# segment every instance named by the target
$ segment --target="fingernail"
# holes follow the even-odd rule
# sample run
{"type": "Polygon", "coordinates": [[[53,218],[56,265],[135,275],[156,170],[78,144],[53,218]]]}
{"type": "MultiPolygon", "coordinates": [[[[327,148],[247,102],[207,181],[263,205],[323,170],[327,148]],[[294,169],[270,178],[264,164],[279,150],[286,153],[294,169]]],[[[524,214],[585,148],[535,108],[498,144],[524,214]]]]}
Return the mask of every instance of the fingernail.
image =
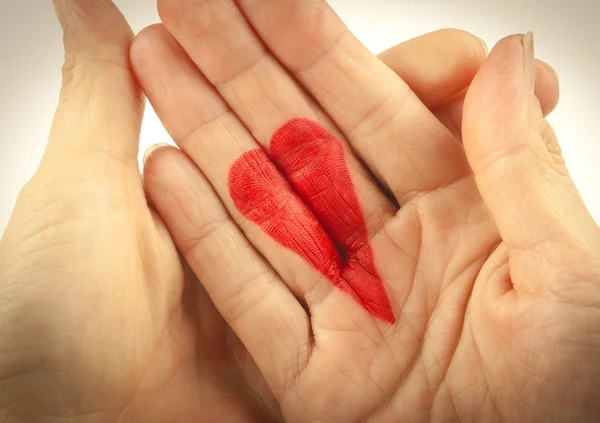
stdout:
{"type": "Polygon", "coordinates": [[[535,67],[534,44],[534,36],[531,31],[523,36],[523,46],[525,58],[525,75],[528,86],[530,90],[534,91],[535,81],[535,67]]]}
{"type": "Polygon", "coordinates": [[[477,37],[481,44],[485,52],[485,56],[487,56],[489,52],[489,49],[486,42],[482,39],[478,37],[477,37]]]}
{"type": "Polygon", "coordinates": [[[161,148],[170,146],[166,143],[156,143],[147,148],[143,156],[143,164],[145,165],[152,153],[161,148]]]}

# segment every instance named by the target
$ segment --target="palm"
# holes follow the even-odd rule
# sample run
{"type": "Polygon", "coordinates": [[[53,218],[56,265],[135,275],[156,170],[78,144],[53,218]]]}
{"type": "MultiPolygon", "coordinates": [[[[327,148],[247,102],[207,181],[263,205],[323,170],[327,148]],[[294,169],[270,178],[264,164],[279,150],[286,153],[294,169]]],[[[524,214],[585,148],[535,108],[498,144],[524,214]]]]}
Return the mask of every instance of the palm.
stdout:
{"type": "MultiPolygon", "coordinates": [[[[160,218],[148,209],[134,159],[121,159],[123,144],[122,140],[111,153],[93,151],[80,155],[78,139],[94,139],[95,120],[82,127],[72,123],[87,118],[73,112],[69,104],[79,105],[80,93],[73,94],[66,85],[64,110],[59,109],[48,154],[38,175],[25,191],[2,245],[7,272],[2,276],[17,282],[22,298],[37,299],[25,307],[11,309],[11,313],[22,325],[9,326],[7,336],[16,341],[15,353],[8,358],[9,368],[16,366],[28,377],[16,380],[14,395],[3,399],[12,404],[5,413],[32,421],[44,413],[63,414],[74,419],[93,414],[102,421],[115,419],[118,415],[150,421],[172,421],[173,411],[182,419],[217,419],[222,416],[241,421],[266,421],[277,417],[278,410],[253,361],[214,307],[194,276],[185,269],[160,218]],[[23,390],[45,386],[49,371],[59,389],[60,399],[39,394],[23,396],[23,390]],[[56,358],[37,376],[38,363],[47,361],[47,354],[56,358]],[[28,259],[13,263],[10,258],[15,250],[28,259]],[[44,275],[42,283],[38,274],[28,274],[27,266],[38,268],[44,275]],[[21,334],[45,333],[32,343],[21,334]],[[36,352],[32,354],[20,354],[20,346],[36,352]],[[55,262],[68,263],[57,271],[53,270],[55,262]],[[76,155],[66,156],[74,145],[76,155]],[[60,359],[66,349],[69,360],[60,359]]],[[[432,57],[440,57],[442,51],[450,56],[463,55],[467,72],[474,72],[479,63],[470,54],[459,33],[433,34],[430,44],[439,45],[436,39],[447,39],[447,48],[440,44],[440,52],[431,51],[432,57]]],[[[139,110],[126,99],[124,104],[118,102],[113,120],[123,113],[131,119],[118,128],[121,138],[135,144],[128,127],[139,119],[139,110]]],[[[94,67],[94,72],[112,75],[106,91],[129,84],[126,73],[94,67]]],[[[448,93],[432,93],[428,84],[414,84],[430,100],[442,101],[448,93]]],[[[391,53],[387,60],[405,63],[400,54],[391,53]]],[[[420,51],[429,51],[426,37],[422,48],[412,47],[420,51]]],[[[100,108],[95,116],[114,112],[100,108]]]]}
{"type": "MultiPolygon", "coordinates": [[[[568,337],[583,360],[590,355],[588,336],[599,319],[593,311],[574,313],[529,295],[528,282],[546,277],[533,252],[509,253],[499,234],[507,230],[493,224],[478,190],[462,146],[403,84],[346,32],[331,10],[316,0],[289,9],[286,2],[198,2],[162,0],[162,13],[169,30],[193,58],[194,63],[161,26],[144,32],[132,52],[133,62],[145,90],[174,138],[194,162],[174,149],[163,150],[147,163],[146,187],[178,245],[219,310],[184,268],[161,221],[148,210],[135,164],[136,122],[140,119],[139,99],[122,49],[107,48],[129,43],[131,35],[110,3],[71,5],[90,19],[89,35],[77,34],[71,54],[96,46],[115,54],[114,60],[94,62],[92,85],[84,67],[71,78],[94,92],[93,100],[120,98],[114,107],[90,102],[86,89],[64,90],[69,104],[60,106],[47,155],[36,181],[30,185],[2,244],[6,284],[31,303],[3,307],[14,322],[3,334],[14,340],[4,362],[26,376],[1,375],[12,383],[1,398],[5,415],[33,420],[49,413],[79,419],[164,421],[230,418],[239,421],[263,421],[277,418],[277,405],[289,421],[387,421],[539,419],[552,406],[567,406],[560,416],[576,418],[578,401],[596,373],[592,365],[569,373],[567,364],[573,353],[561,341],[568,337]],[[563,398],[543,383],[550,378],[571,382],[573,397],[563,398]],[[108,14],[118,22],[109,37],[98,22],[108,14]],[[60,389],[58,398],[44,395],[49,373],[60,389]],[[560,322],[544,333],[546,304],[560,322]],[[572,337],[566,318],[576,318],[585,330],[572,337]],[[123,122],[115,131],[97,130],[103,122],[123,122]],[[550,344],[561,359],[543,360],[550,344]],[[335,133],[335,138],[314,127],[316,120],[335,133]],[[82,103],[95,112],[72,116],[82,103]],[[272,402],[257,368],[280,404],[272,402]],[[242,339],[244,346],[233,336],[225,320],[242,339]],[[294,155],[308,144],[307,157],[294,155]],[[540,411],[526,405],[533,401],[543,405],[540,411]],[[516,303],[512,283],[519,289],[520,301],[516,303]]],[[[559,289],[557,298],[574,298],[572,292],[559,289]]],[[[66,25],[68,38],[82,28],[66,25]]],[[[573,274],[575,283],[589,275],[573,274]]],[[[80,57],[83,64],[94,54],[80,57]]]]}
{"type": "MultiPolygon", "coordinates": [[[[268,391],[262,388],[263,381],[241,344],[230,331],[191,272],[183,268],[179,257],[162,223],[148,212],[147,208],[131,214],[144,216],[136,226],[139,231],[134,239],[113,239],[109,244],[133,246],[130,255],[122,255],[112,279],[117,282],[107,293],[107,301],[102,310],[120,311],[103,324],[106,332],[93,334],[109,346],[97,360],[102,363],[118,363],[117,368],[105,369],[106,374],[116,374],[121,376],[110,389],[116,401],[126,401],[119,412],[148,422],[172,422],[174,409],[181,420],[218,420],[223,414],[242,422],[270,422],[275,418],[266,408],[260,393],[269,401],[268,391]],[[143,277],[122,279],[122,270],[132,263],[139,263],[134,272],[143,277]],[[123,299],[120,307],[114,304],[114,297],[123,299]]],[[[91,352],[81,351],[82,356],[92,357],[91,352]]],[[[97,319],[105,322],[106,316],[99,315],[97,319]]],[[[125,234],[128,228],[126,222],[122,228],[125,234]]],[[[98,342],[90,342],[86,345],[95,346],[98,342]]]]}
{"type": "MultiPolygon", "coordinates": [[[[543,299],[525,292],[518,298],[513,287],[524,285],[523,274],[547,277],[533,249],[511,255],[480,195],[474,177],[470,175],[446,187],[410,199],[371,239],[379,270],[390,288],[398,311],[396,326],[383,329],[375,322],[364,323],[360,308],[353,308],[354,315],[338,316],[339,311],[322,309],[312,313],[312,331],[317,345],[305,367],[301,367],[297,381],[282,400],[283,412],[294,421],[316,420],[335,421],[481,421],[580,421],[595,415],[596,404],[581,408],[577,399],[589,394],[598,366],[593,360],[574,369],[572,361],[589,359],[599,344],[589,339],[600,317],[596,309],[576,310],[581,298],[569,286],[589,279],[590,275],[582,271],[550,282],[556,292],[543,299]],[[564,386],[568,386],[574,397],[564,397],[564,386]],[[318,398],[311,394],[315,390],[322,394],[318,398]],[[588,328],[581,332],[573,327],[588,328]]],[[[569,256],[579,261],[577,248],[569,256]]]]}
{"type": "MultiPolygon", "coordinates": [[[[472,402],[473,391],[455,390],[463,386],[482,389],[486,382],[472,328],[469,302],[476,277],[499,241],[499,236],[478,195],[472,177],[434,193],[421,196],[405,204],[393,221],[372,240],[375,251],[383,251],[395,260],[378,259],[381,275],[390,281],[404,281],[394,294],[399,312],[395,327],[382,331],[376,324],[364,325],[359,318],[347,318],[345,326],[332,328],[313,326],[315,340],[322,340],[293,392],[302,394],[316,416],[333,421],[355,421],[368,416],[375,421],[421,421],[437,416],[451,416],[459,412],[452,407],[472,402]],[[311,401],[310,391],[316,389],[325,396],[311,401]]],[[[495,412],[491,407],[481,412],[495,412]]]]}
{"type": "MultiPolygon", "coordinates": [[[[500,168],[510,153],[501,124],[478,118],[511,120],[520,110],[510,98],[535,97],[520,79],[498,82],[510,66],[523,66],[523,42],[517,37],[505,39],[465,105],[465,146],[425,109],[419,99],[349,33],[331,9],[321,1],[290,2],[161,0],[158,7],[165,26],[150,27],[138,37],[132,51],[133,65],[147,95],[179,147],[190,156],[162,153],[155,161],[148,190],[174,238],[221,313],[250,351],[289,421],[498,421],[523,417],[531,421],[555,415],[516,403],[527,395],[538,404],[558,396],[540,381],[567,376],[566,370],[532,363],[533,357],[549,353],[540,321],[522,311],[543,309],[544,300],[529,294],[526,281],[546,278],[523,242],[512,245],[511,255],[500,234],[527,233],[528,227],[514,217],[519,211],[513,203],[519,174],[504,174],[500,168]],[[483,203],[495,205],[494,221],[483,203]],[[182,169],[175,177],[167,174],[170,168],[182,169]],[[501,176],[513,182],[502,188],[501,176]]],[[[543,176],[564,184],[564,167],[556,166],[543,176]]],[[[537,102],[534,117],[549,137],[537,102]]],[[[539,139],[543,158],[554,146],[539,139]]],[[[559,337],[564,335],[564,326],[554,325],[559,337]]]]}
{"type": "MultiPolygon", "coordinates": [[[[46,270],[46,277],[40,280],[37,274],[27,277],[26,266],[10,265],[15,276],[21,276],[16,288],[22,297],[36,299],[30,306],[15,309],[12,316],[19,324],[8,328],[17,345],[28,342],[29,353],[9,355],[12,366],[31,376],[22,379],[14,393],[43,388],[50,374],[60,393],[60,398],[48,397],[41,389],[38,395],[16,401],[10,410],[15,415],[33,422],[42,412],[74,418],[95,414],[103,421],[114,421],[119,415],[151,422],[171,422],[174,408],[186,419],[197,419],[226,414],[235,416],[240,421],[269,421],[270,415],[262,410],[262,402],[243,387],[260,392],[260,379],[240,344],[231,335],[195,279],[186,276],[179,257],[162,223],[147,207],[137,172],[126,169],[109,159],[105,164],[120,176],[119,185],[127,187],[122,193],[111,188],[110,193],[90,200],[77,195],[81,189],[104,193],[110,187],[89,179],[78,186],[58,182],[70,179],[69,174],[46,176],[46,189],[31,196],[25,191],[20,207],[32,210],[45,203],[44,213],[32,222],[19,221],[18,213],[3,246],[26,248],[34,241],[36,247],[25,255],[27,264],[46,270]],[[73,217],[71,210],[88,210],[82,217],[73,217]],[[52,271],[51,263],[56,260],[64,264],[52,271]],[[46,362],[44,372],[39,372],[40,362],[46,362]],[[28,341],[30,334],[44,335],[28,341]],[[55,191],[58,186],[63,187],[59,196],[55,191]],[[100,409],[94,405],[99,401],[103,402],[100,409]]],[[[106,159],[101,156],[91,160],[100,165],[106,159]]]]}
{"type": "MultiPolygon", "coordinates": [[[[346,162],[361,198],[369,239],[379,273],[390,298],[397,323],[383,327],[377,319],[365,319],[365,312],[349,296],[331,292],[330,282],[314,274],[314,270],[328,267],[304,252],[328,249],[310,240],[321,238],[319,230],[307,238],[298,232],[295,243],[286,241],[267,223],[274,219],[286,234],[297,232],[282,211],[269,214],[270,193],[262,188],[280,184],[277,175],[256,181],[245,179],[255,171],[246,165],[261,159],[259,155],[247,160],[238,152],[253,148],[235,122],[222,112],[227,107],[220,104],[193,65],[198,65],[208,80],[213,82],[259,143],[278,157],[281,143],[253,120],[253,108],[270,101],[283,111],[287,105],[267,96],[244,104],[244,88],[253,93],[252,85],[229,88],[229,81],[246,80],[228,67],[250,70],[246,63],[238,65],[234,50],[242,47],[221,41],[218,22],[210,26],[215,33],[204,32],[195,19],[182,16],[205,16],[206,10],[189,11],[196,6],[165,2],[164,17],[167,27],[192,54],[193,64],[160,26],[151,28],[141,35],[133,51],[134,64],[146,93],[174,138],[204,172],[212,187],[183,159],[156,157],[161,167],[154,166],[148,189],[176,240],[227,320],[240,335],[253,355],[286,351],[272,362],[259,364],[281,406],[283,415],[291,421],[355,421],[369,417],[383,421],[421,421],[429,417],[422,409],[443,415],[457,414],[453,407],[454,393],[446,385],[460,368],[470,370],[470,375],[484,382],[482,371],[473,376],[480,363],[469,325],[467,307],[476,276],[500,239],[467,168],[461,144],[434,145],[447,136],[440,125],[415,114],[415,125],[427,126],[431,149],[438,149],[443,164],[407,160],[401,165],[427,168],[426,176],[405,182],[402,191],[417,191],[409,183],[425,185],[448,179],[448,172],[460,177],[445,187],[403,199],[399,212],[369,186],[370,181],[350,157],[346,162]],[[309,332],[285,293],[273,287],[271,270],[261,270],[261,259],[246,248],[247,242],[223,220],[223,205],[214,199],[213,188],[228,207],[232,199],[236,209],[228,208],[247,237],[278,272],[277,281],[303,300],[310,311],[309,332]],[[197,219],[183,204],[195,198],[203,198],[197,219]],[[309,261],[314,269],[289,270],[297,266],[297,254],[309,261]],[[295,253],[283,252],[268,239],[272,238],[295,253]],[[212,124],[223,118],[227,133],[212,124]],[[235,269],[231,272],[212,269],[207,264],[235,269]],[[173,168],[186,168],[175,176],[167,174],[173,168]],[[164,199],[164,192],[172,192],[177,201],[164,199]],[[185,69],[186,77],[174,78],[179,69],[185,69]],[[281,311],[272,310],[277,308],[277,300],[286,304],[281,311]],[[205,52],[194,50],[197,45],[207,46],[205,52]],[[161,79],[174,81],[165,89],[161,79]],[[251,212],[259,208],[267,212],[261,215],[251,212]],[[212,61],[208,57],[223,58],[223,63],[212,61]],[[242,189],[230,183],[237,180],[242,189]],[[174,110],[185,110],[187,117],[174,110]],[[162,63],[174,63],[172,69],[162,63]],[[261,203],[252,203],[255,196],[261,203]]],[[[362,224],[345,217],[354,213],[344,210],[344,203],[324,205],[319,198],[335,197],[339,189],[323,186],[327,193],[302,193],[302,174],[311,180],[342,181],[346,173],[328,174],[338,163],[316,168],[310,165],[336,154],[333,141],[301,169],[286,169],[286,163],[297,163],[293,151],[274,160],[311,210],[316,210],[320,223],[345,219],[353,235],[362,224]]],[[[336,233],[337,222],[325,228],[332,241],[346,251],[346,263],[359,262],[362,245],[344,248],[349,237],[336,233]]],[[[215,5],[214,16],[227,16],[227,28],[245,27],[230,9],[215,5]]],[[[277,70],[264,70],[283,88],[289,85],[290,97],[296,96],[293,85],[279,80],[277,70]]],[[[293,211],[303,207],[294,196],[278,200],[293,211]]],[[[293,55],[294,41],[303,46],[303,40],[290,37],[285,54],[293,55]]],[[[313,124],[282,123],[300,133],[313,124]]],[[[260,13],[260,7],[249,1],[245,14],[260,13]]],[[[250,35],[241,51],[252,51],[256,47],[250,35]]],[[[302,214],[306,229],[312,226],[312,214],[302,214]]],[[[259,115],[261,120],[279,122],[281,118],[259,115]]],[[[311,115],[305,110],[291,110],[297,116],[311,115]]],[[[351,192],[341,194],[351,203],[351,192]]],[[[262,79],[257,70],[251,81],[262,79]]],[[[368,87],[371,81],[356,85],[368,87]]]]}

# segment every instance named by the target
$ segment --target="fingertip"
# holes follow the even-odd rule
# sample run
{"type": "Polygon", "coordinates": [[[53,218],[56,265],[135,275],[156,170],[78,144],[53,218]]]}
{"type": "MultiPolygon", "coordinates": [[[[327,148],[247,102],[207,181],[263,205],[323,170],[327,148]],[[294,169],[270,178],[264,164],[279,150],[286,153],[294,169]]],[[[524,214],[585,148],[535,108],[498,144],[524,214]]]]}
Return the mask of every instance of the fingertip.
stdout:
{"type": "Polygon", "coordinates": [[[167,209],[173,205],[172,197],[173,185],[181,182],[179,173],[181,169],[181,162],[183,158],[185,162],[186,156],[179,149],[171,145],[162,143],[158,143],[149,147],[144,154],[142,175],[143,185],[149,207],[160,212],[165,212],[164,204],[171,204],[167,209]]]}
{"type": "Polygon", "coordinates": [[[442,28],[420,36],[415,38],[414,40],[427,37],[434,37],[440,40],[450,40],[451,42],[458,43],[475,47],[483,52],[487,51],[487,45],[482,39],[467,31],[456,28],[442,28]]]}
{"type": "Polygon", "coordinates": [[[545,73],[546,71],[557,84],[559,83],[559,79],[558,75],[556,71],[551,65],[544,61],[540,59],[536,59],[538,66],[539,64],[545,73]]]}
{"type": "Polygon", "coordinates": [[[138,79],[145,69],[151,68],[152,63],[151,62],[153,53],[153,41],[156,39],[157,33],[161,30],[162,24],[156,24],[144,28],[136,35],[131,45],[129,53],[129,58],[133,69],[138,79]]]}
{"type": "Polygon", "coordinates": [[[487,56],[487,46],[483,40],[468,32],[459,29],[447,28],[422,35],[395,46],[381,53],[378,57],[382,61],[405,81],[427,107],[431,108],[436,107],[466,88],[471,82],[487,56]]]}
{"type": "Polygon", "coordinates": [[[167,194],[170,196],[176,195],[180,198],[185,198],[195,194],[199,191],[205,191],[208,183],[202,172],[187,154],[173,145],[160,143],[149,147],[146,152],[147,157],[143,169],[143,178],[145,190],[156,204],[157,196],[161,197],[167,194]]]}
{"type": "Polygon", "coordinates": [[[473,59],[481,63],[489,53],[489,49],[486,42],[481,38],[467,31],[454,28],[445,28],[432,33],[440,37],[463,47],[463,49],[471,49],[473,59]]]}
{"type": "Polygon", "coordinates": [[[454,45],[457,51],[462,51],[464,56],[469,57],[474,64],[482,64],[489,52],[489,49],[486,42],[481,38],[467,31],[454,28],[446,28],[435,31],[430,34],[441,41],[443,39],[448,47],[454,45]]]}
{"type": "MultiPolygon", "coordinates": [[[[148,98],[152,100],[152,95],[154,91],[152,87],[163,80],[168,78],[156,77],[163,74],[166,69],[173,69],[172,62],[178,60],[182,57],[188,57],[177,42],[162,24],[155,24],[145,28],[137,34],[131,46],[129,53],[129,58],[134,72],[145,91],[148,98]]],[[[184,70],[183,66],[177,69],[184,70]]]]}
{"type": "Polygon", "coordinates": [[[154,153],[158,150],[165,147],[170,147],[170,145],[166,143],[156,143],[147,148],[143,156],[143,163],[144,167],[145,167],[148,161],[153,154],[154,153]]]}
{"type": "Polygon", "coordinates": [[[177,147],[164,143],[158,143],[148,147],[143,156],[143,173],[145,186],[149,179],[154,183],[159,180],[163,179],[163,175],[172,174],[169,170],[178,169],[177,165],[185,154],[180,151],[177,147]]]}
{"type": "Polygon", "coordinates": [[[66,22],[67,22],[66,17],[66,13],[65,0],[52,0],[52,4],[57,18],[59,23],[64,31],[65,30],[66,22]]]}
{"type": "Polygon", "coordinates": [[[491,134],[495,127],[514,116],[518,111],[521,103],[517,100],[528,90],[526,86],[525,57],[523,48],[522,35],[517,34],[502,38],[492,49],[487,59],[473,80],[467,92],[464,108],[463,127],[467,133],[465,138],[469,139],[469,132],[486,126],[491,134]]]}
{"type": "Polygon", "coordinates": [[[128,43],[133,39],[133,32],[124,17],[114,3],[109,0],[97,0],[93,1],[85,0],[53,0],[53,5],[59,22],[66,36],[74,40],[94,38],[101,40],[109,41],[122,40],[128,43]]]}
{"type": "Polygon", "coordinates": [[[133,64],[137,64],[144,63],[149,56],[153,51],[153,45],[157,39],[163,36],[163,32],[166,30],[162,24],[154,24],[142,29],[135,37],[131,46],[130,53],[130,58],[133,64]]]}
{"type": "Polygon", "coordinates": [[[555,70],[547,63],[536,58],[535,81],[535,93],[539,100],[544,117],[548,115],[554,110],[558,103],[560,95],[560,85],[558,76],[555,70]]]}
{"type": "Polygon", "coordinates": [[[477,36],[478,41],[479,41],[483,51],[483,56],[486,57],[488,56],[489,52],[489,48],[486,42],[482,38],[478,37],[477,36]]]}
{"type": "Polygon", "coordinates": [[[126,20],[114,3],[108,0],[54,0],[53,4],[64,31],[63,39],[65,54],[61,92],[48,144],[48,150],[56,152],[45,157],[60,157],[67,146],[75,152],[74,156],[79,160],[93,152],[110,152],[110,156],[126,162],[133,167],[138,168],[139,133],[145,104],[141,90],[135,79],[130,66],[129,51],[133,37],[133,32],[126,20]],[[99,122],[111,122],[111,125],[98,126],[99,122]]]}

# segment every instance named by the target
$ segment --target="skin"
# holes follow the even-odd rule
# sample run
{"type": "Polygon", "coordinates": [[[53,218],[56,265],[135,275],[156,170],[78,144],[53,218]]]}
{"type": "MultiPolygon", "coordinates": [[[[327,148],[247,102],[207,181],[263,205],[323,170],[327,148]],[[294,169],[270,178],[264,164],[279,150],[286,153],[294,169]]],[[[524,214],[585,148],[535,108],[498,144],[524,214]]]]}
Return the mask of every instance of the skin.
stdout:
{"type": "Polygon", "coordinates": [[[362,212],[347,166],[342,144],[317,122],[301,119],[292,119],[273,135],[268,153],[259,148],[246,153],[239,158],[230,169],[228,177],[229,192],[238,211],[247,219],[258,225],[262,231],[283,247],[297,254],[330,283],[353,298],[372,316],[386,322],[395,323],[395,318],[385,288],[377,270],[362,212]]]}
{"type": "MultiPolygon", "coordinates": [[[[289,422],[440,422],[453,421],[568,422],[595,421],[600,413],[600,389],[597,329],[600,325],[600,231],[585,208],[561,158],[558,143],[536,95],[532,36],[510,35],[496,45],[470,85],[463,106],[459,140],[431,113],[403,82],[353,37],[325,1],[163,0],[158,3],[163,25],[142,33],[133,45],[132,57],[137,76],[159,116],[187,157],[171,148],[158,149],[148,163],[147,189],[180,249],[219,310],[250,352],[289,422]],[[273,134],[298,117],[320,122],[343,143],[347,166],[362,208],[377,269],[389,297],[396,320],[392,325],[375,318],[293,248],[313,233],[294,236],[297,244],[282,245],[245,206],[239,207],[226,180],[231,168],[250,151],[271,151],[273,134]],[[186,170],[175,179],[167,175],[172,167],[186,170]]],[[[282,173],[305,201],[325,192],[348,189],[342,178],[313,182],[332,185],[305,195],[283,166],[282,173]]],[[[264,210],[275,228],[289,226],[280,215],[292,202],[285,199],[264,210]]],[[[309,200],[306,204],[326,227],[331,221],[309,200]]],[[[267,195],[257,209],[272,201],[267,195]]]]}
{"type": "MultiPolygon", "coordinates": [[[[584,210],[561,164],[544,159],[547,150],[556,151],[553,142],[525,167],[519,160],[509,161],[515,170],[496,200],[490,187],[495,175],[475,166],[478,186],[438,188],[404,201],[390,182],[381,177],[382,195],[364,168],[352,168],[360,197],[398,198],[403,207],[388,225],[394,231],[421,233],[420,272],[398,287],[412,292],[396,305],[398,326],[380,326],[341,293],[319,306],[320,322],[313,323],[294,296],[306,281],[274,272],[275,266],[306,275],[306,264],[256,232],[246,238],[225,212],[226,196],[221,202],[194,163],[175,148],[161,148],[149,156],[143,185],[136,161],[143,102],[128,59],[133,34],[111,1],[56,1],[55,5],[65,32],[66,58],[63,89],[46,152],[36,174],[23,191],[0,244],[0,420],[9,422],[64,421],[90,422],[273,421],[281,418],[279,405],[289,421],[356,420],[370,414],[373,421],[399,420],[405,412],[412,420],[514,418],[501,412],[521,412],[519,421],[544,421],[591,416],[597,380],[592,359],[597,273],[597,230],[584,210]],[[366,376],[343,363],[350,351],[355,362],[364,362],[361,352],[381,354],[382,361],[371,369],[397,377],[396,367],[384,368],[391,357],[413,357],[415,365],[375,408],[372,382],[351,393],[347,377],[366,376]],[[296,357],[303,344],[287,342],[310,326],[357,324],[365,330],[341,333],[314,344],[308,362],[315,373],[289,373],[281,365],[285,357],[296,357]],[[251,307],[252,299],[267,282],[279,293],[269,310],[251,307]],[[370,348],[369,327],[389,334],[381,348],[370,348]],[[211,303],[203,286],[251,351],[250,356],[211,303]],[[237,298],[219,290],[252,280],[254,290],[239,290],[237,298]],[[203,283],[184,266],[166,226],[203,283]],[[491,256],[485,256],[479,247],[481,238],[499,245],[491,256]],[[457,337],[452,330],[453,319],[465,315],[465,330],[457,337]],[[344,403],[354,407],[335,407],[334,388],[344,389],[344,403]],[[302,391],[311,387],[323,402],[315,407],[302,391]],[[497,232],[483,206],[480,190],[501,230],[497,232]],[[538,240],[532,254],[523,249],[523,239],[538,240]],[[540,219],[557,219],[552,231],[545,231],[540,219]],[[443,352],[460,340],[452,361],[443,352]],[[414,322],[426,322],[427,330],[410,330],[414,322]],[[394,352],[384,345],[393,341],[404,344],[394,352]],[[454,300],[468,294],[470,299],[463,308],[454,300]],[[527,183],[516,193],[511,178],[527,183]],[[473,348],[477,332],[485,350],[473,348]],[[465,213],[470,217],[462,222],[447,220],[465,213]],[[161,216],[148,205],[143,186],[161,216]],[[335,317],[339,306],[351,319],[335,317]],[[562,383],[570,383],[569,396],[563,395],[562,383]],[[511,280],[515,287],[498,294],[511,280]],[[507,278],[509,255],[512,279],[507,278]],[[424,390],[424,377],[433,378],[424,390]],[[431,308],[422,306],[444,298],[431,308]],[[442,383],[434,384],[446,368],[442,383]],[[517,207],[527,213],[509,213],[517,207]],[[290,385],[282,388],[287,373],[290,385]]],[[[426,136],[432,135],[428,123],[437,115],[450,133],[460,131],[464,91],[486,57],[476,38],[455,30],[421,36],[383,54],[382,59],[424,100],[413,112],[426,136]]],[[[491,145],[554,139],[541,115],[556,106],[558,82],[549,67],[540,62],[535,66],[537,99],[528,93],[527,107],[505,99],[481,111],[486,86],[519,82],[519,69],[510,60],[511,39],[498,46],[475,80],[464,107],[464,143],[469,155],[491,145]]],[[[153,27],[139,36],[131,54],[141,80],[166,122],[194,99],[178,90],[200,75],[162,27],[153,27]],[[172,99],[183,102],[168,117],[163,114],[172,99]],[[176,60],[171,67],[159,68],[165,54],[176,60]],[[143,76],[140,63],[152,65],[143,76]]],[[[188,4],[164,1],[161,10],[175,20],[188,4]]],[[[381,273],[388,259],[375,238],[373,244],[381,273]]],[[[168,124],[171,133],[187,131],[182,122],[168,124]]],[[[405,148],[410,140],[400,137],[389,148],[405,148]]],[[[298,32],[281,38],[304,43],[303,34],[298,32]]],[[[227,54],[227,45],[213,46],[227,54]]]]}

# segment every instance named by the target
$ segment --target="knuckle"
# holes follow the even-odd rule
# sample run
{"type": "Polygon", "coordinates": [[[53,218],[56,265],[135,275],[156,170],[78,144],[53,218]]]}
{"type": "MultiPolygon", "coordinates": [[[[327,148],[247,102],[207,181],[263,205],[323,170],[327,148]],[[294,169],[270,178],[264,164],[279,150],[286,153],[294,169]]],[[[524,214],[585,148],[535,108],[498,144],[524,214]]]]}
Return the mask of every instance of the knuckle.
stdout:
{"type": "Polygon", "coordinates": [[[557,173],[563,176],[568,176],[568,171],[566,166],[566,162],[562,154],[562,150],[558,141],[558,139],[553,129],[547,120],[543,118],[541,118],[538,125],[538,132],[543,141],[549,155],[551,165],[557,173]]]}
{"type": "Polygon", "coordinates": [[[37,176],[35,176],[27,182],[23,187],[20,192],[17,199],[17,208],[22,213],[35,215],[45,205],[51,202],[50,197],[52,196],[47,188],[41,187],[37,176]]]}
{"type": "Polygon", "coordinates": [[[82,35],[96,37],[103,39],[109,39],[120,38],[124,36],[129,37],[132,35],[127,25],[123,25],[124,21],[113,1],[62,0],[55,0],[55,6],[62,17],[61,21],[65,30],[66,34],[77,36],[82,35]]]}
{"type": "MultiPolygon", "coordinates": [[[[191,213],[184,213],[189,227],[183,236],[181,242],[181,250],[184,255],[200,255],[204,256],[203,250],[209,245],[214,248],[213,241],[220,238],[221,235],[226,234],[231,230],[232,223],[226,214],[221,214],[205,224],[198,224],[198,217],[191,213]]],[[[185,210],[183,205],[182,210],[185,210]]]]}
{"type": "MultiPolygon", "coordinates": [[[[74,101],[83,105],[88,104],[95,90],[96,81],[95,74],[99,72],[92,62],[92,64],[84,63],[88,61],[81,52],[69,51],[65,54],[65,60],[62,69],[62,86],[59,98],[60,105],[74,101]]],[[[79,107],[78,113],[85,111],[86,107],[79,107]]]]}
{"type": "Polygon", "coordinates": [[[78,22],[82,22],[89,25],[99,26],[100,29],[105,29],[108,23],[109,9],[110,2],[98,1],[93,2],[77,0],[63,0],[66,6],[66,10],[72,15],[72,19],[78,22]]]}
{"type": "Polygon", "coordinates": [[[215,2],[204,0],[199,0],[179,2],[168,0],[158,0],[158,10],[161,20],[169,27],[178,27],[193,30],[194,34],[199,36],[206,35],[211,35],[218,27],[220,23],[226,24],[227,20],[227,16],[223,16],[223,12],[227,10],[220,2],[215,2]],[[193,13],[190,13],[190,9],[193,9],[193,13]]]}
{"type": "Polygon", "coordinates": [[[76,55],[71,52],[66,52],[64,62],[62,68],[62,81],[63,85],[69,85],[73,78],[75,73],[76,67],[76,55]]]}
{"type": "Polygon", "coordinates": [[[65,60],[62,69],[62,87],[59,99],[59,104],[67,103],[75,91],[80,91],[82,86],[86,79],[85,74],[81,75],[77,73],[77,59],[75,54],[70,52],[65,55],[65,60]]]}
{"type": "Polygon", "coordinates": [[[228,322],[232,325],[246,318],[256,312],[263,305],[270,300],[270,291],[264,292],[264,289],[256,289],[264,285],[264,281],[270,276],[264,273],[260,273],[250,278],[242,284],[240,284],[239,289],[233,291],[229,297],[224,300],[225,305],[223,314],[228,322]]]}

